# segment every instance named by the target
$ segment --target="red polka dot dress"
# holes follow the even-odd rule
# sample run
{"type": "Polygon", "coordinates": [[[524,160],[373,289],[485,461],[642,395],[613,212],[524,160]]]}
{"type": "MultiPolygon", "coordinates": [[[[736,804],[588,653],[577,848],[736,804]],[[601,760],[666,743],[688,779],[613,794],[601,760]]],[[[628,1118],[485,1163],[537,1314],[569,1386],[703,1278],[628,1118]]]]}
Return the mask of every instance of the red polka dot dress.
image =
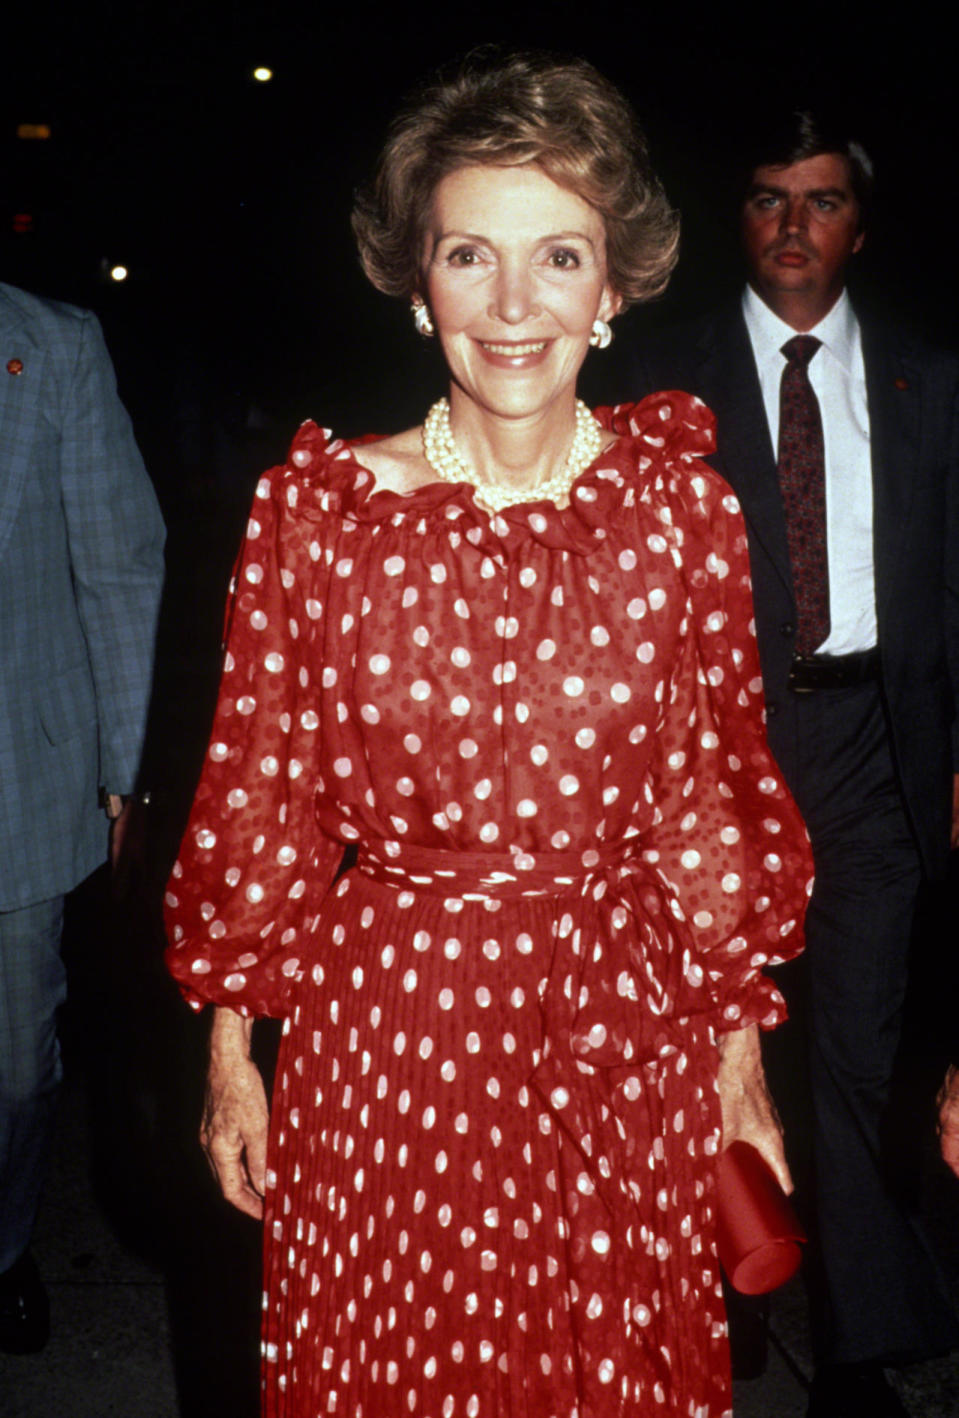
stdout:
{"type": "Polygon", "coordinates": [[[464,486],[428,485],[407,496],[373,490],[362,452],[306,423],[283,466],[260,481],[237,574],[217,717],[196,800],[167,895],[171,967],[191,999],[286,1018],[272,1114],[265,1230],[264,1411],[268,1418],[613,1418],[617,1414],[719,1418],[731,1405],[725,1324],[713,1243],[714,1167],[720,1139],[715,1032],[780,1019],[783,1004],[760,969],[797,952],[811,867],[804,830],[765,744],[743,525],[730,489],[699,460],[711,447],[712,417],[696,399],[670,393],[599,416],[620,437],[575,484],[568,509],[537,501],[488,515],[464,486]],[[333,882],[345,846],[357,847],[357,866],[333,882]]]}

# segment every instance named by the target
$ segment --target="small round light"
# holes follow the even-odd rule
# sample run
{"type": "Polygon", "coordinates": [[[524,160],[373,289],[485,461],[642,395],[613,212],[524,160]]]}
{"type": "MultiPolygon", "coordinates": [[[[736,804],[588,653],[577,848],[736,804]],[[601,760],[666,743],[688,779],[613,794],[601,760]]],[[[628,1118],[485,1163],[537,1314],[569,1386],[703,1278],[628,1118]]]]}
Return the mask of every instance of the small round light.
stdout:
{"type": "Polygon", "coordinates": [[[258,82],[265,83],[270,81],[273,77],[273,72],[269,67],[263,66],[258,66],[253,71],[253,78],[258,82]]]}
{"type": "Polygon", "coordinates": [[[129,272],[127,267],[121,264],[116,264],[111,266],[109,271],[110,277],[114,282],[123,282],[128,278],[129,272]]]}

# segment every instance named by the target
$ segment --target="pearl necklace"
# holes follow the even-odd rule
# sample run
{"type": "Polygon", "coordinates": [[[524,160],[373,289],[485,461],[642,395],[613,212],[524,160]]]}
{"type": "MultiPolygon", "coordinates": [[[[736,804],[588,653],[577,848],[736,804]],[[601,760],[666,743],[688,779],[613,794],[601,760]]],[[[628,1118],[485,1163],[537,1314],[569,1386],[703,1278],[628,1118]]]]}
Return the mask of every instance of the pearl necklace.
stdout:
{"type": "Polygon", "coordinates": [[[507,507],[531,501],[546,500],[558,503],[567,498],[574,481],[598,456],[602,448],[603,430],[584,403],[577,399],[575,407],[575,433],[563,467],[551,477],[531,489],[518,488],[505,484],[479,484],[457,449],[450,424],[448,400],[443,397],[431,407],[424,421],[422,439],[424,455],[432,470],[444,481],[455,484],[466,483],[472,486],[478,500],[495,513],[507,507]]]}

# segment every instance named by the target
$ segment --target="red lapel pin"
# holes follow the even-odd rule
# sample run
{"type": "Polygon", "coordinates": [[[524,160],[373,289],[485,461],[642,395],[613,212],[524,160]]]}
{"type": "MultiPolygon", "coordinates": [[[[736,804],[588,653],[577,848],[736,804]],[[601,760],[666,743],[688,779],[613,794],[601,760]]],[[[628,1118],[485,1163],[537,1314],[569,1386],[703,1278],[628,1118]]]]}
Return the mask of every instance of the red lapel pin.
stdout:
{"type": "Polygon", "coordinates": [[[14,376],[21,374],[24,368],[22,360],[18,358],[13,358],[8,361],[6,365],[7,372],[14,376]]]}
{"type": "Polygon", "coordinates": [[[897,377],[894,381],[894,387],[900,391],[905,391],[909,389],[909,381],[902,377],[897,377]]]}

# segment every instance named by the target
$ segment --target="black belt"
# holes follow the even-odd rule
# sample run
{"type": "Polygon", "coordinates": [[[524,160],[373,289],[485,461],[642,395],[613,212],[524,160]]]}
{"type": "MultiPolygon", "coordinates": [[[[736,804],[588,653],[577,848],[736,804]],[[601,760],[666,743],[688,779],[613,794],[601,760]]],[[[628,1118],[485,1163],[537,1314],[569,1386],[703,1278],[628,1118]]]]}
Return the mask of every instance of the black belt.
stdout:
{"type": "Polygon", "coordinates": [[[880,655],[877,647],[866,651],[834,656],[830,655],[814,655],[794,658],[789,671],[788,682],[789,688],[797,693],[808,693],[820,690],[848,688],[880,679],[880,655]]]}

